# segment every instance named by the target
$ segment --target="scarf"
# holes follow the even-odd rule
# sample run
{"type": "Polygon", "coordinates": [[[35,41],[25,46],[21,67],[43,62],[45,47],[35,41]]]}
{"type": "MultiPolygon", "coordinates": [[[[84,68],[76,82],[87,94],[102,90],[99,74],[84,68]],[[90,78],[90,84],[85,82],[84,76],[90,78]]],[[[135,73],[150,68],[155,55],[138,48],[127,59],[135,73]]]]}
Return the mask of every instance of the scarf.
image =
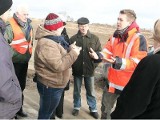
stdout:
{"type": "Polygon", "coordinates": [[[63,36],[59,36],[47,35],[48,36],[44,36],[44,38],[47,38],[52,40],[55,41],[55,42],[60,44],[64,49],[68,51],[69,49],[69,43],[66,42],[63,36]]]}
{"type": "Polygon", "coordinates": [[[31,21],[28,17],[27,22],[24,22],[19,19],[14,12],[13,17],[16,21],[21,27],[26,28],[27,24],[30,24],[31,22],[31,21]]]}
{"type": "Polygon", "coordinates": [[[130,26],[128,26],[125,28],[121,30],[116,30],[113,36],[113,37],[120,38],[120,42],[125,42],[127,40],[128,36],[128,32],[134,28],[136,28],[136,29],[139,33],[139,30],[140,32],[139,27],[135,21],[133,22],[132,23],[130,26]]]}

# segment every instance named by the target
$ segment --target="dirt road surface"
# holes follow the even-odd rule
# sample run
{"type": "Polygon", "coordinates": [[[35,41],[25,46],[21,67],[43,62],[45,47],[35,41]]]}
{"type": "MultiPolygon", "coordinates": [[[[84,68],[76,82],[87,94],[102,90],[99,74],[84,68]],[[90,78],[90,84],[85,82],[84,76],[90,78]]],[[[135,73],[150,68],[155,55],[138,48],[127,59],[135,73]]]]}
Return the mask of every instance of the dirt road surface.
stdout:
{"type": "MultiPolygon", "coordinates": [[[[82,88],[82,106],[81,108],[78,116],[74,116],[72,115],[73,103],[73,96],[72,98],[73,92],[73,85],[71,82],[70,89],[70,90],[65,92],[64,107],[64,112],[63,119],[95,119],[91,116],[90,116],[87,103],[86,104],[85,91],[83,86],[82,88]]],[[[25,112],[27,112],[29,116],[28,115],[27,119],[36,119],[38,115],[39,103],[39,96],[36,88],[32,89],[27,88],[24,92],[25,100],[24,104],[24,108],[25,112]]],[[[100,111],[100,100],[98,100],[98,111],[100,111]]],[[[100,95],[99,97],[101,97],[100,95]]],[[[100,112],[99,113],[100,115],[100,112]]]]}
{"type": "MultiPolygon", "coordinates": [[[[28,113],[28,117],[26,118],[21,118],[24,119],[37,119],[39,106],[39,95],[36,86],[36,82],[35,84],[32,80],[34,73],[33,65],[29,65],[29,67],[27,81],[26,89],[24,91],[24,111],[28,113]]],[[[81,96],[82,100],[82,106],[81,108],[78,116],[74,116],[72,115],[73,105],[73,82],[71,82],[69,90],[65,92],[64,105],[64,110],[63,119],[94,119],[90,114],[89,108],[86,101],[85,89],[83,85],[82,87],[82,91],[81,96]]],[[[97,105],[99,116],[100,114],[101,99],[102,93],[102,89],[96,86],[94,87],[96,87],[97,105]]]]}

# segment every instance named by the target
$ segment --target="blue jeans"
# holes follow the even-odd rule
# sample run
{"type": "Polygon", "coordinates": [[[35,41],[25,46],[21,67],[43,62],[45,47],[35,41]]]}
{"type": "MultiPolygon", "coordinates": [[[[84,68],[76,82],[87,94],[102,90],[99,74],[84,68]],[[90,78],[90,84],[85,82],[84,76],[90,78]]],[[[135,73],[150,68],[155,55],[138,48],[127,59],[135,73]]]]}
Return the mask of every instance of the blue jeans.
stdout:
{"type": "Polygon", "coordinates": [[[62,88],[52,88],[48,87],[48,88],[44,85],[38,81],[37,82],[37,87],[40,97],[40,106],[38,114],[38,119],[50,119],[51,116],[54,111],[55,113],[55,110],[58,105],[62,94],[64,89],[62,88]]]}
{"type": "Polygon", "coordinates": [[[73,95],[74,103],[74,109],[75,109],[79,110],[81,106],[81,97],[80,93],[81,95],[81,91],[82,81],[84,77],[84,83],[86,91],[87,104],[89,105],[89,108],[91,112],[97,112],[96,101],[95,94],[94,81],[94,77],[86,77],[78,76],[74,76],[74,91],[73,95]]]}

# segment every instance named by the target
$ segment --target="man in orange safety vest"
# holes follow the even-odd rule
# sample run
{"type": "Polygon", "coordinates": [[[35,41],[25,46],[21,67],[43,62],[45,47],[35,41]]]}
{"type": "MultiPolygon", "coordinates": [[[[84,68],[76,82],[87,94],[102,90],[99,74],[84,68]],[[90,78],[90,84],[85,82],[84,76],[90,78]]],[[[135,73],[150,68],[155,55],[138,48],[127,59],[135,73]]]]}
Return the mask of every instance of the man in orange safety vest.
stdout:
{"type": "Polygon", "coordinates": [[[105,88],[103,93],[101,111],[102,111],[101,118],[104,119],[109,119],[111,110],[115,102],[123,89],[126,85],[130,79],[131,76],[137,65],[143,57],[144,58],[147,54],[147,42],[144,36],[140,33],[139,28],[139,27],[136,22],[136,15],[134,11],[129,9],[125,9],[120,11],[117,21],[117,29],[107,42],[102,51],[98,53],[96,53],[91,49],[90,56],[95,59],[100,59],[111,64],[111,65],[108,70],[108,75],[107,77],[109,82],[108,89],[107,87],[105,88]]]}

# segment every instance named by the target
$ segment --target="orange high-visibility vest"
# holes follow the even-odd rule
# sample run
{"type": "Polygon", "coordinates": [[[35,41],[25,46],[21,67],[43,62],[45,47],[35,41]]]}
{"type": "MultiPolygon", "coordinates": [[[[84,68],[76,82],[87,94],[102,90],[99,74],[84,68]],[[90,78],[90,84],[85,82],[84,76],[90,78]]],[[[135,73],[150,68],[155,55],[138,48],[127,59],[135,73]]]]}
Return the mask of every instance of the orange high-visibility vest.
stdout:
{"type": "Polygon", "coordinates": [[[9,21],[13,31],[14,37],[11,43],[10,42],[11,47],[19,53],[21,54],[25,54],[27,51],[28,49],[30,54],[32,53],[32,32],[33,32],[31,28],[30,34],[31,38],[28,43],[28,41],[27,41],[23,32],[17,23],[14,19],[15,18],[11,18],[9,21]]]}
{"type": "Polygon", "coordinates": [[[118,38],[116,38],[112,37],[105,46],[102,52],[100,53],[104,56],[104,60],[106,58],[110,58],[110,56],[117,57],[115,56],[120,56],[118,57],[122,58],[122,65],[120,69],[115,69],[112,67],[111,66],[108,70],[109,90],[109,92],[114,93],[115,91],[115,89],[122,91],[124,87],[125,87],[134,71],[137,65],[140,61],[143,58],[147,55],[147,51],[139,51],[140,40],[137,39],[141,39],[139,37],[139,33],[135,33],[134,34],[135,30],[131,30],[128,38],[126,42],[120,43],[118,43],[118,38]]]}

